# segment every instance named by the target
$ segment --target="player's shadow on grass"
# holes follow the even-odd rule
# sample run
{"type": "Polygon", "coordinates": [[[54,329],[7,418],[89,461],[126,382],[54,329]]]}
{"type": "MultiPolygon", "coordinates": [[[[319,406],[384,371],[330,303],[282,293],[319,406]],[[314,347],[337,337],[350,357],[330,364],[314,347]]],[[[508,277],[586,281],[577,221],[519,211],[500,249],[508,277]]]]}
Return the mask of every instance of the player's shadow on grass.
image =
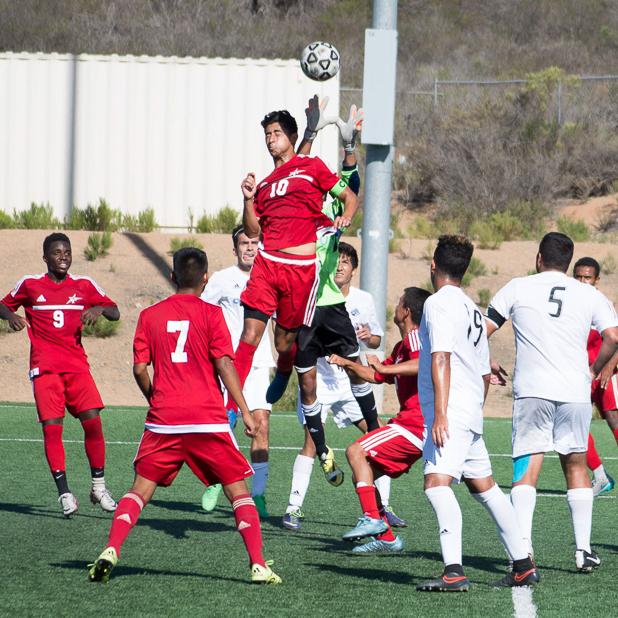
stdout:
{"type": "MultiPolygon", "coordinates": [[[[144,567],[132,567],[120,565],[113,569],[113,574],[111,580],[126,576],[137,575],[159,575],[179,577],[194,577],[202,579],[240,583],[249,583],[248,580],[228,577],[223,577],[207,573],[188,572],[160,569],[155,569],[144,567]]],[[[49,564],[51,567],[76,570],[80,571],[84,573],[84,580],[87,581],[86,576],[86,563],[78,560],[68,560],[62,562],[49,564]]]]}
{"type": "MultiPolygon", "coordinates": [[[[0,502],[0,512],[2,511],[38,517],[45,517],[59,520],[63,520],[62,513],[58,510],[17,503],[8,503],[0,502]]],[[[102,515],[91,515],[79,512],[77,516],[81,519],[83,518],[100,519],[109,519],[109,517],[102,515]]]]}
{"type": "Polygon", "coordinates": [[[140,518],[140,525],[149,527],[155,530],[163,532],[177,539],[181,539],[186,538],[188,532],[212,533],[236,530],[236,526],[223,524],[219,522],[210,520],[184,519],[172,519],[168,518],[162,519],[144,518],[140,518]]]}
{"type": "Polygon", "coordinates": [[[334,574],[349,577],[355,577],[374,582],[392,583],[408,585],[416,579],[421,579],[405,571],[397,571],[390,568],[381,569],[356,566],[340,566],[332,564],[316,563],[304,563],[305,566],[312,567],[321,572],[328,571],[334,574]]]}
{"type": "Polygon", "coordinates": [[[201,508],[198,504],[190,502],[173,501],[159,500],[151,500],[148,506],[153,506],[174,511],[189,512],[193,513],[202,512],[201,508]]]}

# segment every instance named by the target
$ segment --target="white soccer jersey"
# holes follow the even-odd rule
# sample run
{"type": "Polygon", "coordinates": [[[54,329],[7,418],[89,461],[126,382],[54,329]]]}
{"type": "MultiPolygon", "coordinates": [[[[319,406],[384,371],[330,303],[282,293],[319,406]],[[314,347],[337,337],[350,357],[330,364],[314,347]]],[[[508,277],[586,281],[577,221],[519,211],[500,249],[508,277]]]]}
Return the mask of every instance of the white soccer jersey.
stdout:
{"type": "MultiPolygon", "coordinates": [[[[202,300],[221,307],[231,336],[233,349],[237,348],[243,328],[244,318],[244,311],[240,301],[240,295],[245,288],[249,279],[249,273],[242,270],[236,265],[216,272],[210,278],[201,296],[202,300]]],[[[265,332],[255,354],[253,361],[253,367],[271,367],[275,366],[268,332],[265,332]]]]}
{"type": "MultiPolygon", "coordinates": [[[[362,325],[367,325],[372,335],[384,336],[384,332],[378,320],[374,301],[372,296],[369,292],[350,286],[348,295],[345,300],[347,310],[355,330],[358,330],[362,325]]],[[[363,350],[369,350],[364,344],[359,342],[363,350]]]]}
{"type": "Polygon", "coordinates": [[[430,432],[434,417],[434,392],[431,371],[431,354],[437,352],[450,352],[450,384],[447,413],[447,417],[455,419],[476,433],[481,434],[483,430],[484,381],[482,376],[490,373],[490,364],[485,321],[480,311],[473,301],[458,286],[446,285],[425,301],[419,333],[421,346],[418,383],[419,389],[419,399],[427,427],[430,432]]]}
{"type": "Polygon", "coordinates": [[[497,292],[487,309],[487,317],[499,327],[510,317],[515,332],[516,356],[513,384],[514,398],[534,397],[561,402],[580,403],[590,402],[590,377],[586,346],[590,328],[600,331],[618,325],[618,319],[612,303],[593,286],[578,281],[559,271],[546,271],[538,274],[514,279],[497,292]]]}

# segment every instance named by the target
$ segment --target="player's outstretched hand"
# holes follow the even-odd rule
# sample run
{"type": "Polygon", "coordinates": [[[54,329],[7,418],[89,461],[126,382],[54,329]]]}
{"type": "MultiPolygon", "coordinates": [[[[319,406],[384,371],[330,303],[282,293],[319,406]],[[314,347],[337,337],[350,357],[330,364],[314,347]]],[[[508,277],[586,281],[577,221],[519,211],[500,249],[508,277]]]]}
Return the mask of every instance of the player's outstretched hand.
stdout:
{"type": "Polygon", "coordinates": [[[447,415],[435,416],[432,428],[432,438],[436,446],[440,448],[444,446],[449,437],[448,430],[448,420],[446,416],[447,415]]]}
{"type": "Polygon", "coordinates": [[[505,386],[507,382],[506,379],[508,376],[508,374],[504,368],[498,363],[492,359],[490,361],[491,372],[490,377],[490,384],[494,385],[505,386]]]}
{"type": "Polygon", "coordinates": [[[245,200],[251,199],[255,196],[256,190],[256,178],[255,173],[249,172],[243,180],[241,184],[241,189],[245,200]]]}
{"type": "Polygon", "coordinates": [[[27,327],[28,323],[26,319],[17,313],[13,313],[7,320],[9,328],[14,331],[20,331],[27,327]]]}
{"type": "Polygon", "coordinates": [[[380,360],[377,355],[367,354],[366,356],[367,364],[373,369],[379,373],[383,368],[382,362],[380,360]]]}
{"type": "Polygon", "coordinates": [[[353,152],[355,147],[356,138],[361,130],[363,121],[364,120],[362,108],[358,108],[353,104],[350,108],[349,117],[347,122],[338,117],[337,121],[337,125],[340,131],[345,152],[353,152]]]}
{"type": "Polygon", "coordinates": [[[331,364],[344,368],[348,365],[350,361],[347,359],[335,354],[331,354],[327,359],[327,361],[331,364]]]}
{"type": "Polygon", "coordinates": [[[102,313],[101,307],[92,307],[82,312],[81,320],[83,324],[93,326],[96,322],[98,318],[102,313]]]}
{"type": "Polygon", "coordinates": [[[325,111],[328,104],[329,98],[325,97],[320,101],[316,93],[308,102],[308,105],[305,111],[307,119],[307,126],[304,137],[308,141],[313,141],[321,129],[330,124],[336,123],[338,120],[337,116],[331,117],[327,117],[325,111]]]}

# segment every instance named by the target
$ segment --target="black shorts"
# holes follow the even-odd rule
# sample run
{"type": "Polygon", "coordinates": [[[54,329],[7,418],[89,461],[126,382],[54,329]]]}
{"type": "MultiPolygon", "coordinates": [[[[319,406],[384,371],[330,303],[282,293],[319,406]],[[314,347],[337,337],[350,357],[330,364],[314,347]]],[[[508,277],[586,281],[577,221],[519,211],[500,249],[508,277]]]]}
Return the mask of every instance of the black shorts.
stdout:
{"type": "Polygon", "coordinates": [[[298,349],[295,359],[295,366],[302,368],[309,368],[316,365],[318,358],[334,354],[344,357],[354,357],[359,355],[360,348],[355,331],[344,303],[316,307],[311,327],[302,326],[299,332],[297,340],[298,349]]]}

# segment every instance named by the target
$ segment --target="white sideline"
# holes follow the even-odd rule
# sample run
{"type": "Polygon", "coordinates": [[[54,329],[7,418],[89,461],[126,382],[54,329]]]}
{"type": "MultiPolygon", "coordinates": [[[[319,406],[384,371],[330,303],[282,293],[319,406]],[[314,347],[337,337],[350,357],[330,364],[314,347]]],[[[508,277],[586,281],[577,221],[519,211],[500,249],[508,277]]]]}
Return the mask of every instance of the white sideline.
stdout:
{"type": "Polygon", "coordinates": [[[537,608],[534,602],[532,588],[528,586],[522,587],[513,587],[512,590],[513,614],[514,618],[537,618],[537,608]]]}

